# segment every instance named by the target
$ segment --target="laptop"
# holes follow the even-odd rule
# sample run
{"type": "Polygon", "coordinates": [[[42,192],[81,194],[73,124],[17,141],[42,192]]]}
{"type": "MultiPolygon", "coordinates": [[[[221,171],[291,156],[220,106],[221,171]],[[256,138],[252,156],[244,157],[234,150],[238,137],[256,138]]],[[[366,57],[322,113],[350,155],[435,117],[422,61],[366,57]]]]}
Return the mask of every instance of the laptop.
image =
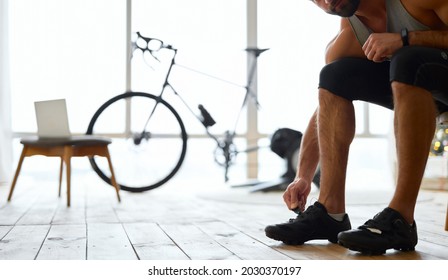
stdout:
{"type": "Polygon", "coordinates": [[[58,100],[53,100],[37,101],[34,103],[35,107],[36,118],[38,131],[37,133],[39,138],[69,138],[71,135],[69,125],[66,103],[66,99],[56,99],[58,100]]]}

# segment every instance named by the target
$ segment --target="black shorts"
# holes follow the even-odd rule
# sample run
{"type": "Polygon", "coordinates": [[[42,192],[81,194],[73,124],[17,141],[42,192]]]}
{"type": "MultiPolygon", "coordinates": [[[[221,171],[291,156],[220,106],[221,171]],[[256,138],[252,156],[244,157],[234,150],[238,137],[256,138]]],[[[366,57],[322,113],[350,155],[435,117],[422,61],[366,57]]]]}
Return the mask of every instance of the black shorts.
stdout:
{"type": "Polygon", "coordinates": [[[414,46],[402,47],[389,61],[378,63],[366,59],[354,58],[343,58],[325,66],[320,73],[319,87],[327,90],[335,94],[351,101],[360,100],[379,105],[393,110],[393,100],[391,86],[391,81],[396,81],[424,88],[432,93],[439,112],[443,112],[448,111],[448,50],[437,49],[433,48],[414,46]]]}

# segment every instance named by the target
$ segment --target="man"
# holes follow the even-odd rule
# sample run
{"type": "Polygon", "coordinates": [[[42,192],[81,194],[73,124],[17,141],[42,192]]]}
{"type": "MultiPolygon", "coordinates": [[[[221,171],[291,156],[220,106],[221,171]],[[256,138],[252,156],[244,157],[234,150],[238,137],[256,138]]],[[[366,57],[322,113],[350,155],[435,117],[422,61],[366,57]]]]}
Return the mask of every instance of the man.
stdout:
{"type": "Polygon", "coordinates": [[[341,16],[341,29],[337,36],[329,43],[326,54],[327,65],[321,70],[319,88],[319,106],[309,123],[302,140],[296,179],[289,185],[283,197],[288,208],[303,211],[307,197],[310,193],[312,177],[319,162],[321,169],[321,181],[318,201],[297,217],[287,223],[268,226],[265,231],[268,237],[290,244],[301,244],[312,239],[325,239],[363,253],[382,254],[388,249],[414,250],[417,240],[417,231],[414,219],[414,210],[431,143],[435,130],[436,115],[448,111],[448,0],[313,0],[315,4],[328,13],[341,16]],[[350,220],[345,212],[345,180],[349,148],[355,133],[355,121],[352,100],[361,100],[377,104],[394,110],[394,128],[397,146],[398,178],[395,193],[388,207],[357,229],[351,230],[350,220]]]}

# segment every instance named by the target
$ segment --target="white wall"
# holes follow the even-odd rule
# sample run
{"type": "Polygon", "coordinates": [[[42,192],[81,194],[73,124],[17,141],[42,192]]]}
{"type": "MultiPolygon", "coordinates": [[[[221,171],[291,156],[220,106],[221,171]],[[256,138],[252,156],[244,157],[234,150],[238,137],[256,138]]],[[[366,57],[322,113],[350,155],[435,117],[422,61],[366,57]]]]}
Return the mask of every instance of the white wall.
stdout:
{"type": "Polygon", "coordinates": [[[0,183],[8,181],[11,173],[12,156],[11,131],[10,97],[9,84],[9,67],[8,44],[8,0],[0,0],[0,183]]]}

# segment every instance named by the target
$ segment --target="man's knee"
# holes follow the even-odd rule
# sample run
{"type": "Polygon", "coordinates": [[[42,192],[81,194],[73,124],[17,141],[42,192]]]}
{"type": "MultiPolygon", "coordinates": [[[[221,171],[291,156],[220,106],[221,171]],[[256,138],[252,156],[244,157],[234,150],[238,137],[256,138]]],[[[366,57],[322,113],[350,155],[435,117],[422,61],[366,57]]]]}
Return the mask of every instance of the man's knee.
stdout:
{"type": "Polygon", "coordinates": [[[336,104],[345,103],[352,103],[352,101],[340,96],[335,94],[332,92],[328,90],[323,88],[319,88],[318,94],[319,106],[321,107],[332,106],[330,107],[339,106],[336,104]]]}
{"type": "Polygon", "coordinates": [[[392,81],[391,86],[393,92],[394,102],[397,106],[397,102],[411,98],[417,94],[418,95],[424,95],[429,98],[433,99],[431,94],[432,93],[427,90],[421,87],[414,85],[396,81],[392,81]]]}
{"type": "Polygon", "coordinates": [[[416,81],[416,76],[419,71],[419,69],[423,63],[421,55],[417,48],[411,47],[404,47],[397,51],[394,55],[391,60],[390,75],[390,80],[392,84],[392,89],[394,90],[402,88],[406,84],[410,85],[414,85],[416,81]]]}
{"type": "Polygon", "coordinates": [[[343,58],[326,65],[321,71],[320,76],[319,87],[327,90],[332,93],[349,101],[361,100],[374,103],[389,108],[393,107],[392,102],[390,85],[389,80],[389,68],[390,64],[388,62],[382,63],[375,63],[366,59],[358,58],[343,58]]]}
{"type": "Polygon", "coordinates": [[[414,86],[410,85],[406,83],[395,81],[391,81],[391,86],[393,94],[393,98],[395,106],[395,107],[399,106],[404,103],[407,99],[412,97],[412,94],[414,86]]]}
{"type": "Polygon", "coordinates": [[[393,93],[394,96],[400,96],[405,93],[409,91],[413,86],[406,83],[396,81],[392,81],[391,84],[391,86],[393,93]]]}
{"type": "Polygon", "coordinates": [[[433,118],[437,117],[436,116],[437,112],[441,112],[440,108],[439,103],[435,101],[431,93],[425,89],[420,87],[399,82],[392,82],[392,86],[395,108],[395,112],[401,112],[405,111],[412,112],[416,112],[415,109],[421,117],[426,116],[433,118]]]}
{"type": "Polygon", "coordinates": [[[423,88],[430,90],[435,90],[440,88],[440,81],[439,77],[444,77],[448,72],[448,54],[444,50],[415,46],[410,46],[399,49],[394,55],[391,60],[390,71],[390,82],[398,82],[423,88]]]}
{"type": "Polygon", "coordinates": [[[331,94],[335,95],[340,96],[349,100],[353,100],[350,94],[350,87],[349,82],[352,78],[349,72],[350,68],[350,59],[342,59],[329,64],[328,64],[322,68],[319,78],[319,96],[331,94]]]}

